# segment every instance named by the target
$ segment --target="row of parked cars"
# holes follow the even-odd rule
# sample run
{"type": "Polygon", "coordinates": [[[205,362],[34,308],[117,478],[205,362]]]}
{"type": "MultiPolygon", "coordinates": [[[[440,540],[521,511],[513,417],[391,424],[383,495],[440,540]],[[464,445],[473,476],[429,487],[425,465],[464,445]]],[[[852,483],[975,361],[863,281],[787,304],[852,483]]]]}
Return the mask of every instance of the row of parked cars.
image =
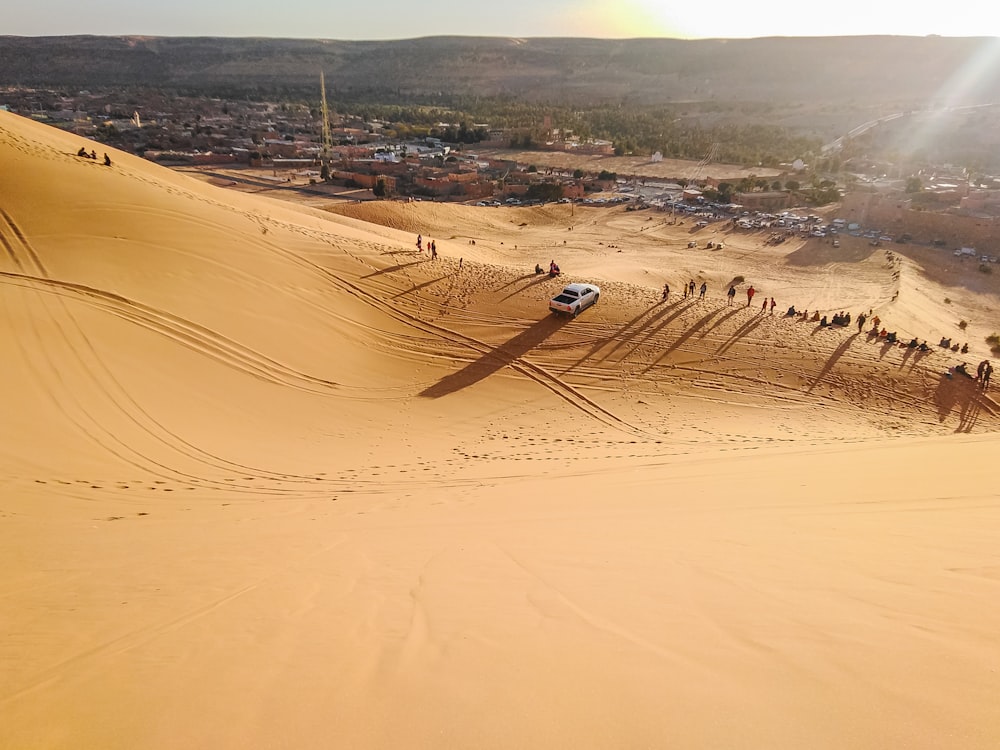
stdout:
{"type": "MultiPolygon", "coordinates": [[[[953,253],[954,256],[959,257],[976,257],[976,251],[972,248],[956,248],[953,253]]],[[[1000,262],[1000,258],[997,256],[992,256],[984,254],[979,256],[979,261],[982,263],[996,263],[1000,262]]]]}

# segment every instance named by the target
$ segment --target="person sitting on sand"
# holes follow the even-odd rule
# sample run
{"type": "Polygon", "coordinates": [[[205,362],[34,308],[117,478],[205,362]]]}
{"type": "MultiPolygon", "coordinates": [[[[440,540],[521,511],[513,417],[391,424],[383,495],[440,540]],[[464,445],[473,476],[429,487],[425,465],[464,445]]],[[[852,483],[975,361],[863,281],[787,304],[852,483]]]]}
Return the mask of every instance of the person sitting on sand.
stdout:
{"type": "Polygon", "coordinates": [[[86,158],[90,158],[84,147],[81,147],[77,153],[77,156],[86,158]]]}
{"type": "Polygon", "coordinates": [[[815,311],[812,317],[811,321],[814,322],[818,322],[820,319],[820,313],[817,311],[815,311]]]}
{"type": "Polygon", "coordinates": [[[971,379],[972,377],[967,370],[967,363],[963,362],[953,368],[955,373],[963,375],[971,379]]]}
{"type": "Polygon", "coordinates": [[[910,342],[908,343],[907,348],[913,349],[918,347],[918,342],[916,338],[914,338],[916,337],[912,338],[910,342]]]}
{"type": "Polygon", "coordinates": [[[786,317],[792,317],[796,315],[797,313],[795,309],[794,305],[789,307],[786,313],[786,317]]]}
{"type": "Polygon", "coordinates": [[[90,153],[89,158],[90,158],[96,161],[97,159],[96,151],[92,150],[90,153]]]}
{"type": "Polygon", "coordinates": [[[878,334],[879,338],[884,338],[886,337],[888,333],[886,328],[884,327],[883,327],[878,334]]]}
{"type": "Polygon", "coordinates": [[[543,273],[543,269],[540,264],[536,263],[535,270],[535,275],[543,273]]]}
{"type": "Polygon", "coordinates": [[[819,323],[820,327],[826,327],[829,325],[827,320],[827,316],[823,315],[819,323]]]}
{"type": "Polygon", "coordinates": [[[104,164],[107,166],[111,166],[112,163],[110,158],[106,152],[104,155],[104,164]]]}
{"type": "Polygon", "coordinates": [[[887,334],[886,339],[887,343],[894,344],[897,342],[897,333],[894,331],[887,334]]]}
{"type": "Polygon", "coordinates": [[[964,354],[969,352],[969,348],[968,343],[964,343],[960,351],[964,354]]]}
{"type": "Polygon", "coordinates": [[[942,337],[940,342],[939,345],[940,346],[944,348],[950,348],[951,344],[951,342],[950,338],[948,338],[942,337]]]}
{"type": "Polygon", "coordinates": [[[924,352],[931,350],[926,341],[922,341],[917,348],[918,348],[919,351],[924,352]]]}

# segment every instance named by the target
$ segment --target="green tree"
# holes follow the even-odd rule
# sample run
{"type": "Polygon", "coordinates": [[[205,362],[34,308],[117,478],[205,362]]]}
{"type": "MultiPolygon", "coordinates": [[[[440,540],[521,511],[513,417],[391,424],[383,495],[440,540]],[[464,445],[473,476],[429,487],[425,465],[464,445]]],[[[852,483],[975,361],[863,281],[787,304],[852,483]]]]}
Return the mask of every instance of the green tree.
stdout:
{"type": "Polygon", "coordinates": [[[532,199],[548,201],[554,201],[563,197],[563,185],[556,183],[537,183],[529,186],[526,194],[528,198],[532,199]]]}
{"type": "Polygon", "coordinates": [[[573,177],[576,179],[580,179],[584,177],[585,175],[584,171],[582,169],[576,168],[573,173],[573,177]]]}
{"type": "Polygon", "coordinates": [[[373,193],[376,197],[381,198],[385,197],[388,193],[387,183],[383,177],[379,177],[376,182],[375,186],[373,188],[373,193]]]}
{"type": "Polygon", "coordinates": [[[922,189],[922,182],[919,176],[911,176],[906,183],[905,192],[910,194],[919,193],[922,189]]]}
{"type": "Polygon", "coordinates": [[[789,180],[785,182],[785,189],[794,192],[799,190],[801,186],[799,182],[795,180],[789,180]]]}

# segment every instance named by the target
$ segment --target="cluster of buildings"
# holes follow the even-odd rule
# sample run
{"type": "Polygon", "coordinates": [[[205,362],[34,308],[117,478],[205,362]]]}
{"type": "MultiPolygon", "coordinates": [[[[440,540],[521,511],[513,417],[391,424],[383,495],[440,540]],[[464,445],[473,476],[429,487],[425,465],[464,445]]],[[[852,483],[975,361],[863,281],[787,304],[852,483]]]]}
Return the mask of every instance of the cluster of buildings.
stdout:
{"type": "MultiPolygon", "coordinates": [[[[506,159],[484,158],[433,136],[399,139],[390,124],[348,116],[333,116],[325,143],[320,110],[302,105],[190,97],[168,97],[157,91],[99,92],[80,91],[73,94],[31,89],[0,90],[0,104],[9,110],[166,165],[244,165],[272,170],[275,176],[307,178],[318,183],[337,181],[355,187],[378,189],[378,193],[464,201],[514,197],[531,200],[533,184],[559,185],[558,197],[576,197],[607,186],[603,181],[550,171],[540,172],[506,159]]],[[[508,146],[511,135],[482,124],[473,126],[489,140],[480,144],[486,149],[508,146]]],[[[443,122],[434,131],[455,127],[443,122]]]]}
{"type": "MultiPolygon", "coordinates": [[[[329,117],[328,133],[324,134],[322,110],[304,105],[168,95],[154,89],[67,93],[48,90],[10,88],[0,91],[0,107],[167,165],[244,165],[270,170],[275,179],[305,179],[320,185],[329,182],[373,190],[376,195],[396,195],[481,203],[584,198],[586,194],[640,185],[643,175],[606,176],[526,165],[503,157],[504,150],[517,135],[478,124],[472,127],[484,141],[471,145],[453,144],[433,136],[403,138],[399,134],[415,128],[343,115],[329,117]]],[[[990,243],[1000,234],[1000,178],[945,171],[921,175],[915,191],[912,177],[884,178],[884,165],[872,165],[868,171],[854,167],[853,183],[843,196],[840,214],[849,222],[879,227],[886,232],[957,244],[990,243]]],[[[748,189],[745,179],[741,189],[734,190],[729,200],[745,210],[775,213],[801,203],[801,195],[780,181],[759,180],[748,189]]],[[[543,130],[548,136],[536,149],[605,156],[614,154],[610,141],[582,140],[545,122],[543,130]]],[[[719,191],[722,180],[707,177],[678,181],[684,203],[702,203],[701,192],[719,191]]],[[[422,132],[455,132],[455,125],[441,123],[422,132]]],[[[798,161],[789,165],[788,174],[796,178],[805,165],[798,161]]],[[[637,189],[629,198],[641,199],[637,189]]]]}

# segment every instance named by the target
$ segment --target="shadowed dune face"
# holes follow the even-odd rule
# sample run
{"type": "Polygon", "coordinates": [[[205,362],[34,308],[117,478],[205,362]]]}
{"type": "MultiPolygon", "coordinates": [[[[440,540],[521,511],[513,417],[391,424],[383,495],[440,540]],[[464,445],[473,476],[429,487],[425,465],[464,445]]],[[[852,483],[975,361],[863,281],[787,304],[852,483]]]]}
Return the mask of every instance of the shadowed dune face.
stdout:
{"type": "Polygon", "coordinates": [[[995,297],[951,286],[907,256],[806,244],[777,251],[758,237],[709,229],[690,250],[686,230],[653,213],[559,207],[524,210],[385,203],[349,207],[342,216],[211,186],[115,151],[111,167],[75,156],[80,139],[0,111],[0,376],[7,396],[0,453],[0,593],[4,601],[0,747],[328,746],[376,748],[641,747],[993,747],[1000,730],[994,707],[998,678],[982,665],[995,650],[998,504],[992,469],[999,415],[994,390],[942,375],[958,354],[901,349],[847,327],[821,328],[784,310],[874,311],[901,337],[964,339],[955,318],[966,318],[974,372],[995,297]],[[573,320],[548,316],[547,301],[569,281],[599,282],[601,301],[573,320]],[[436,261],[414,247],[417,232],[439,245],[436,261]],[[678,293],[689,280],[708,284],[705,300],[678,293]],[[531,272],[552,258],[563,267],[561,279],[531,272]],[[741,276],[734,306],[727,305],[727,286],[741,276]],[[724,252],[703,247],[709,237],[725,239],[724,252]]]}

